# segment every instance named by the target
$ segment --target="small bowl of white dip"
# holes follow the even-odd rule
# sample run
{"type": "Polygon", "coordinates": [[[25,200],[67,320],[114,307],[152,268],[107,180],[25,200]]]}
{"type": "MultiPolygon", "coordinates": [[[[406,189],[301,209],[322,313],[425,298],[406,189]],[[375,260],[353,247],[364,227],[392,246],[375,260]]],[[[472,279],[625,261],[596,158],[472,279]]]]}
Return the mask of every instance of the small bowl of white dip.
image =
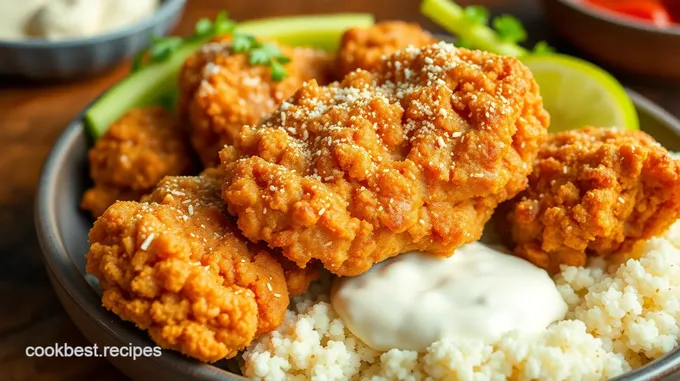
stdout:
{"type": "Polygon", "coordinates": [[[37,80],[54,79],[69,79],[91,75],[104,71],[133,56],[148,45],[151,36],[162,36],[168,33],[181,16],[186,0],[21,0],[21,1],[0,1],[0,74],[24,77],[37,80]]]}

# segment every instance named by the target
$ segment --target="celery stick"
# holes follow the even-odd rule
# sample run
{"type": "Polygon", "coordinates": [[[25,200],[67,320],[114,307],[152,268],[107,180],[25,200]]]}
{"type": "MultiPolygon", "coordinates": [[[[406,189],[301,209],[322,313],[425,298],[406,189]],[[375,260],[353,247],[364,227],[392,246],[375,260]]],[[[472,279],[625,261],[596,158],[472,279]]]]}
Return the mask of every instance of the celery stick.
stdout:
{"type": "Polygon", "coordinates": [[[420,8],[420,12],[451,33],[458,36],[467,43],[474,48],[502,55],[516,56],[520,57],[529,53],[527,50],[513,43],[502,41],[494,30],[485,25],[469,20],[465,17],[463,8],[449,0],[423,0],[420,8]]]}
{"type": "Polygon", "coordinates": [[[336,51],[339,46],[341,35],[348,29],[355,27],[367,27],[374,23],[373,14],[345,14],[298,16],[245,21],[237,25],[236,32],[258,36],[272,38],[281,43],[293,46],[309,46],[330,51],[336,51]]]}
{"type": "Polygon", "coordinates": [[[90,135],[96,139],[105,133],[111,123],[120,117],[130,108],[155,104],[165,94],[176,90],[176,83],[182,64],[187,57],[200,47],[201,42],[195,42],[182,47],[167,61],[151,64],[144,69],[130,75],[109,90],[95,103],[85,113],[86,126],[90,135]]]}
{"type": "MultiPolygon", "coordinates": [[[[130,75],[108,91],[93,105],[85,112],[85,120],[88,131],[95,140],[105,133],[109,125],[131,108],[153,104],[157,104],[160,100],[177,91],[177,79],[184,61],[206,41],[193,41],[184,45],[166,61],[150,64],[143,69],[130,75]]],[[[309,46],[332,51],[337,49],[342,35],[348,28],[369,26],[373,24],[373,16],[369,14],[329,14],[255,20],[239,23],[236,28],[237,32],[270,38],[292,46],[309,46]]]]}

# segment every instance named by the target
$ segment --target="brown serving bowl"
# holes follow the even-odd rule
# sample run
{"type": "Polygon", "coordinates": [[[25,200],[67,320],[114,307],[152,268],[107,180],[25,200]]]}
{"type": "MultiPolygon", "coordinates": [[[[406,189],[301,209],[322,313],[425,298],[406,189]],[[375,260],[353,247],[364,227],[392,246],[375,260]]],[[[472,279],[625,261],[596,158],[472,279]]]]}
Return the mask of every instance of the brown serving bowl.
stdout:
{"type": "Polygon", "coordinates": [[[542,0],[551,25],[566,40],[601,64],[627,73],[675,81],[680,81],[680,25],[662,28],[636,20],[599,10],[577,0],[542,0]]]}

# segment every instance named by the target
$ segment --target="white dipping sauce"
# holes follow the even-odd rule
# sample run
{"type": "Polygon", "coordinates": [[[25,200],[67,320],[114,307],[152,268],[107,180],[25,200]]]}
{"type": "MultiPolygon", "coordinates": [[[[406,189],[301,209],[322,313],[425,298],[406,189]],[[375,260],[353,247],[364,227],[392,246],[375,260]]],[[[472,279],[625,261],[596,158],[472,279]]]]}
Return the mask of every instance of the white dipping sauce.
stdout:
{"type": "Polygon", "coordinates": [[[58,40],[88,37],[105,33],[135,22],[155,12],[161,0],[0,0],[0,39],[16,40],[30,38],[42,38],[50,40],[58,40]]]}
{"type": "Polygon", "coordinates": [[[459,248],[451,258],[444,258],[420,252],[403,254],[375,265],[367,272],[359,276],[338,278],[334,286],[330,301],[351,332],[375,350],[384,351],[395,348],[405,350],[423,351],[431,344],[444,338],[483,340],[494,339],[506,332],[514,330],[536,334],[552,323],[565,317],[567,306],[547,272],[522,259],[503,253],[481,243],[472,243],[459,248]]]}

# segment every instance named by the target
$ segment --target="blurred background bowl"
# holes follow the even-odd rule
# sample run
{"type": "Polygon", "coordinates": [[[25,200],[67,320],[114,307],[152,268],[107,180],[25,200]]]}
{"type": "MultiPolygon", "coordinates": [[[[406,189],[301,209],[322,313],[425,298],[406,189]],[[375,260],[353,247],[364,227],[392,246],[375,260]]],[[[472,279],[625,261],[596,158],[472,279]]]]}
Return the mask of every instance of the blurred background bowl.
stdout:
{"type": "Polygon", "coordinates": [[[111,68],[134,55],[147,46],[151,35],[163,36],[171,30],[182,15],[186,0],[163,0],[154,14],[124,28],[93,37],[59,41],[38,40],[4,41],[0,40],[0,74],[26,77],[35,80],[68,79],[95,74],[111,68]]]}
{"type": "Polygon", "coordinates": [[[598,62],[613,69],[633,74],[680,81],[680,25],[663,28],[640,21],[631,20],[602,11],[576,0],[542,0],[551,25],[563,38],[598,62]]]}

